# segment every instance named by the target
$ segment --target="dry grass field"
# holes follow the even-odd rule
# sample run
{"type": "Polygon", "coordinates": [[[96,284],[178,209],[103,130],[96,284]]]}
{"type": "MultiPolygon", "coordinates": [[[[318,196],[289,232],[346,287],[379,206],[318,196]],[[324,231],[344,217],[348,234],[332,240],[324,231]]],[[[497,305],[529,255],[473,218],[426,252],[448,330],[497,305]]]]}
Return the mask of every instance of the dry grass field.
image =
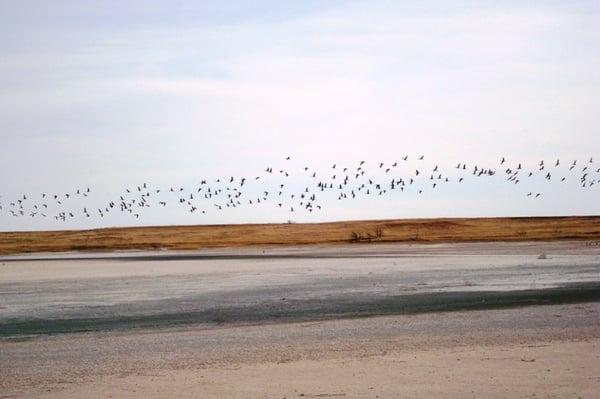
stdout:
{"type": "Polygon", "coordinates": [[[0,254],[75,251],[101,251],[139,249],[189,249],[255,246],[387,242],[415,242],[426,243],[449,242],[580,239],[595,240],[600,239],[600,216],[579,217],[478,218],[416,219],[368,221],[353,221],[307,224],[255,224],[178,226],[111,228],[88,230],[27,232],[0,232],[0,254]]]}

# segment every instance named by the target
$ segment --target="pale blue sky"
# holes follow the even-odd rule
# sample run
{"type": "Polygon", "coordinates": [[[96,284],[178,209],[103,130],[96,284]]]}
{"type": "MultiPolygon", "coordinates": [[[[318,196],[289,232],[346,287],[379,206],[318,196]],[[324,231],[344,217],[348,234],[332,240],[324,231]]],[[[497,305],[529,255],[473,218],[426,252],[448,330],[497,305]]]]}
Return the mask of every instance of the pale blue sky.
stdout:
{"type": "MultiPolygon", "coordinates": [[[[534,165],[544,158],[549,164],[559,157],[565,163],[600,155],[600,4],[596,1],[516,2],[276,1],[152,1],[148,2],[118,1],[0,1],[0,205],[0,230],[143,224],[214,223],[440,216],[474,216],[599,213],[600,189],[579,190],[575,178],[571,186],[543,185],[544,195],[536,202],[529,201],[522,192],[536,189],[510,187],[501,179],[449,187],[427,196],[365,200],[342,203],[332,200],[325,213],[293,215],[266,207],[248,207],[196,216],[175,210],[151,211],[137,221],[127,217],[75,219],[65,223],[28,217],[10,217],[7,204],[24,194],[69,192],[79,187],[92,187],[95,195],[85,203],[103,203],[142,181],[158,187],[180,186],[191,187],[202,177],[255,175],[291,154],[299,172],[305,164],[323,171],[334,162],[350,165],[360,160],[393,162],[405,154],[427,154],[427,159],[451,169],[458,161],[497,167],[500,157],[534,165]]],[[[296,175],[290,185],[303,186],[306,182],[296,175]]]]}

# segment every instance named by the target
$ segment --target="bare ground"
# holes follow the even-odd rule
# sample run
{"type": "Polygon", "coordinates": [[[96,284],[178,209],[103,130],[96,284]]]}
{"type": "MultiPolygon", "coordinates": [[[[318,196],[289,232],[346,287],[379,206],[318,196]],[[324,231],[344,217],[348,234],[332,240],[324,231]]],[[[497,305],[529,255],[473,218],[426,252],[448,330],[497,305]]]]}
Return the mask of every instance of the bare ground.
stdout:
{"type": "Polygon", "coordinates": [[[42,321],[34,336],[20,330],[0,338],[0,398],[188,398],[299,398],[303,397],[414,398],[480,397],[493,398],[600,398],[600,305],[598,288],[592,288],[593,297],[549,303],[547,293],[561,286],[574,295],[581,291],[575,283],[598,284],[600,247],[589,241],[420,245],[374,244],[364,247],[349,246],[275,249],[271,248],[200,252],[124,254],[84,260],[78,255],[0,257],[0,334],[21,320],[42,321]],[[174,327],[163,319],[159,326],[141,326],[129,322],[122,328],[97,329],[92,332],[48,334],[47,327],[56,319],[72,325],[78,318],[111,320],[126,315],[170,314],[239,305],[245,310],[239,317],[261,310],[288,309],[291,298],[315,318],[311,321],[283,323],[272,317],[256,323],[237,323],[233,320],[189,323],[174,327]],[[415,294],[437,299],[457,290],[459,301],[467,305],[483,302],[485,310],[460,310],[379,316],[378,307],[368,308],[365,317],[347,317],[375,296],[386,298],[400,305],[409,300],[420,303],[415,294]],[[499,309],[485,303],[489,289],[515,298],[535,286],[540,293],[539,300],[499,309]],[[326,320],[316,317],[336,303],[348,307],[348,314],[330,313],[326,320]]]}
{"type": "Polygon", "coordinates": [[[600,378],[597,372],[600,362],[600,304],[544,306],[488,311],[447,313],[213,329],[188,329],[154,332],[102,333],[67,335],[1,343],[3,372],[0,386],[5,398],[156,398],[167,397],[200,398],[256,398],[339,397],[381,398],[396,397],[431,398],[461,397],[514,398],[596,398],[600,393],[600,378]]]}
{"type": "Polygon", "coordinates": [[[472,346],[434,351],[428,350],[397,352],[380,356],[323,360],[305,360],[283,363],[262,363],[242,366],[216,367],[192,370],[162,371],[142,374],[103,378],[84,384],[56,391],[50,390],[39,395],[43,398],[162,398],[167,397],[200,398],[340,398],[464,398],[597,398],[600,394],[600,378],[597,374],[599,364],[600,340],[580,342],[549,342],[525,345],[472,346]]]}

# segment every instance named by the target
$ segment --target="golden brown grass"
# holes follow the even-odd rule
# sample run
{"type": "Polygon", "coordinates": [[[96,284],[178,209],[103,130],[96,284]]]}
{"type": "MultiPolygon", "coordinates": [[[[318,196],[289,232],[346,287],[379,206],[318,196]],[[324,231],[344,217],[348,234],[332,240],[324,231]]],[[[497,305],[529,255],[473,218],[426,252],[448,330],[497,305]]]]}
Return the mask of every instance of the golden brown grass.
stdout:
{"type": "Polygon", "coordinates": [[[31,232],[0,232],[0,254],[39,252],[144,249],[190,249],[236,247],[266,245],[286,245],[329,244],[357,242],[420,242],[429,243],[442,242],[583,239],[600,240],[600,216],[580,217],[475,218],[419,219],[365,221],[353,221],[307,224],[256,224],[177,226],[113,228],[86,230],[31,232]]]}

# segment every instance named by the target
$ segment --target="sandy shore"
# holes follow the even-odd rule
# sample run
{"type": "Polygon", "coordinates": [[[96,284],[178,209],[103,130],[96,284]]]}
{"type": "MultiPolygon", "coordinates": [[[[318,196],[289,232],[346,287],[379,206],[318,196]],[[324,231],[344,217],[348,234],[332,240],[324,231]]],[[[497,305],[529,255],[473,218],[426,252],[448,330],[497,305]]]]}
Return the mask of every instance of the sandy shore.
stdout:
{"type": "Polygon", "coordinates": [[[592,398],[600,396],[600,381],[596,374],[600,364],[600,247],[579,241],[565,242],[478,243],[423,245],[382,244],[365,246],[262,249],[172,253],[156,252],[119,254],[85,257],[78,254],[5,257],[0,259],[0,398],[157,398],[173,396],[203,398],[389,397],[592,398]]]}
{"type": "Polygon", "coordinates": [[[385,317],[208,329],[189,328],[150,332],[70,334],[32,339],[2,342],[0,351],[3,369],[0,387],[5,398],[157,398],[178,396],[184,398],[272,398],[323,397],[377,398],[398,397],[429,398],[463,397],[516,398],[596,398],[600,393],[600,379],[597,372],[600,361],[600,303],[572,305],[540,306],[511,309],[385,317]]]}
{"type": "Polygon", "coordinates": [[[561,304],[600,301],[600,247],[573,242],[514,243],[479,243],[420,245],[384,244],[362,247],[322,248],[290,247],[286,250],[243,252],[236,250],[217,254],[200,252],[179,253],[149,252],[95,256],[34,257],[0,258],[0,337],[77,332],[164,328],[193,325],[208,327],[231,325],[258,324],[445,311],[487,309],[538,304],[561,304]]]}
{"type": "Polygon", "coordinates": [[[600,363],[600,339],[581,342],[546,342],[526,345],[474,346],[431,351],[406,351],[377,356],[328,360],[307,360],[279,363],[269,363],[191,370],[163,371],[103,378],[57,390],[50,390],[38,396],[44,398],[163,398],[176,396],[186,398],[337,398],[465,398],[597,398],[600,394],[600,377],[596,374],[600,363]]]}

